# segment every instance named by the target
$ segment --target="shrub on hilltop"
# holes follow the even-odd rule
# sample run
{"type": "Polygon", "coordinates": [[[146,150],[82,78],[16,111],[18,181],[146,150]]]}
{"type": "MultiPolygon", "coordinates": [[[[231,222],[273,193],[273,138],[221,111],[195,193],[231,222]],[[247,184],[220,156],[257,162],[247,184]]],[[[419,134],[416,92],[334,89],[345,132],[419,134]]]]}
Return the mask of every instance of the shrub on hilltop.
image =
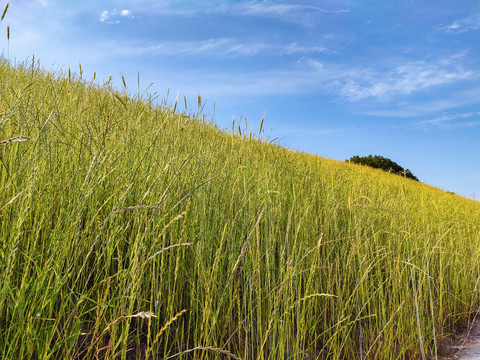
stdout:
{"type": "Polygon", "coordinates": [[[391,160],[378,155],[373,156],[369,155],[365,157],[361,157],[357,155],[350,158],[346,161],[352,162],[356,164],[366,165],[375,168],[381,169],[385,171],[406,177],[414,180],[419,181],[417,177],[413,175],[409,169],[405,169],[398,164],[391,160]]]}

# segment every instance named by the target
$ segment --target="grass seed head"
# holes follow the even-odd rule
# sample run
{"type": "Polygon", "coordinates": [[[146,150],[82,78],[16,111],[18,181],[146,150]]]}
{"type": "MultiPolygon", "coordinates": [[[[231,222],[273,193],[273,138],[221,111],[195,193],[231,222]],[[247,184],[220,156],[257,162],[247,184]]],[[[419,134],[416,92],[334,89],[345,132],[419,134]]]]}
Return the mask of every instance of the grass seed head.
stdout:
{"type": "Polygon", "coordinates": [[[7,12],[9,5],[8,1],[7,3],[2,14],[0,22],[1,20],[2,22],[7,12]]]}

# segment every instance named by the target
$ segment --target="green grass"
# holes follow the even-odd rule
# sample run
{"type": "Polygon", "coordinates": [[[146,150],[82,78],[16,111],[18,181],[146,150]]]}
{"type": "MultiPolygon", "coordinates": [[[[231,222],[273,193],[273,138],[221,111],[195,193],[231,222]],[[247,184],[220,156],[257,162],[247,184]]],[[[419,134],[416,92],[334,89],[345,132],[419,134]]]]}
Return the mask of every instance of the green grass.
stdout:
{"type": "Polygon", "coordinates": [[[4,61],[0,63],[0,343],[0,359],[228,359],[402,359],[434,357],[443,340],[476,311],[479,302],[480,254],[480,204],[382,171],[295,152],[253,137],[229,134],[202,120],[165,106],[154,106],[154,100],[130,95],[65,74],[51,74],[34,64],[12,67],[4,61]]]}

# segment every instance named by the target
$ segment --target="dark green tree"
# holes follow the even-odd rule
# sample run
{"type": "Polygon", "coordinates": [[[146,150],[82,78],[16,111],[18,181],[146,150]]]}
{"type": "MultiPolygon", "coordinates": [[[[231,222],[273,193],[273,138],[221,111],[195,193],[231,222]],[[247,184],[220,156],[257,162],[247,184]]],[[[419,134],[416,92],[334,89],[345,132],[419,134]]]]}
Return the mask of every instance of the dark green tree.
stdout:
{"type": "Polygon", "coordinates": [[[350,162],[357,164],[366,165],[375,168],[381,169],[385,171],[418,181],[419,181],[417,177],[413,175],[409,169],[405,169],[396,163],[389,159],[378,155],[373,156],[371,155],[365,156],[367,157],[354,156],[345,161],[350,162]]]}

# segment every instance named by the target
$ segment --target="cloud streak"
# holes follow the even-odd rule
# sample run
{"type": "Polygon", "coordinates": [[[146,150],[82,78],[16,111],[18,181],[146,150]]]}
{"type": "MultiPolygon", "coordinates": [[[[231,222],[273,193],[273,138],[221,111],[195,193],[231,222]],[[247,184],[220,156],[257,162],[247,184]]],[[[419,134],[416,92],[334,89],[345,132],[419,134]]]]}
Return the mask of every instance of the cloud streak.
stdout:
{"type": "Polygon", "coordinates": [[[221,57],[254,56],[260,55],[271,56],[275,56],[305,54],[328,53],[329,49],[320,45],[301,45],[294,42],[284,44],[258,41],[248,42],[240,41],[230,38],[221,38],[217,39],[212,39],[193,41],[168,41],[151,43],[141,42],[135,42],[119,44],[111,44],[112,50],[125,56],[142,56],[146,55],[169,56],[188,56],[195,55],[205,57],[221,57]]]}
{"type": "Polygon", "coordinates": [[[384,108],[376,109],[368,108],[359,111],[360,114],[367,116],[402,119],[425,117],[431,116],[433,114],[444,113],[456,109],[470,107],[479,105],[480,93],[480,87],[473,86],[463,91],[453,93],[439,97],[435,97],[433,100],[415,101],[405,101],[395,104],[390,103],[386,104],[384,108]]]}
{"type": "MultiPolygon", "coordinates": [[[[187,84],[189,79],[196,79],[195,88],[210,96],[214,96],[218,94],[229,95],[239,94],[262,95],[310,93],[317,90],[321,90],[333,96],[337,101],[355,103],[369,104],[373,106],[370,100],[379,100],[378,104],[391,104],[399,101],[398,98],[419,93],[447,84],[451,84],[479,77],[472,71],[459,68],[442,66],[441,58],[436,64],[428,64],[424,62],[409,62],[397,66],[391,71],[380,71],[374,68],[353,68],[325,63],[313,62],[306,62],[306,66],[289,70],[275,70],[248,72],[236,71],[213,71],[197,73],[188,72],[183,74],[181,79],[177,77],[175,81],[187,84]]],[[[464,90],[465,97],[456,100],[478,103],[475,91],[470,95],[464,90]]],[[[394,112],[389,115],[396,117],[408,117],[415,116],[415,111],[410,108],[405,116],[404,110],[400,109],[398,115],[394,112]]],[[[446,106],[445,110],[456,107],[456,102],[449,102],[446,106]]],[[[425,114],[436,111],[435,105],[431,105],[432,109],[424,109],[425,114]]],[[[386,116],[379,113],[370,115],[386,116]]],[[[418,100],[415,106],[419,106],[418,100]]]]}
{"type": "Polygon", "coordinates": [[[431,128],[439,128],[445,130],[457,129],[473,127],[480,126],[480,112],[466,112],[468,113],[450,114],[445,114],[431,119],[419,121],[411,123],[409,127],[418,128],[425,130],[425,131],[431,128]]]}
{"type": "Polygon", "coordinates": [[[420,92],[429,88],[441,86],[463,80],[478,78],[478,74],[473,71],[449,65],[449,61],[441,60],[436,63],[428,63],[424,61],[413,61],[397,66],[393,70],[381,71],[371,68],[362,68],[347,70],[339,70],[337,76],[334,76],[329,87],[340,96],[352,102],[356,102],[370,98],[375,98],[381,100],[387,100],[397,95],[408,95],[416,92],[420,92]]]}
{"type": "Polygon", "coordinates": [[[468,17],[455,21],[449,25],[443,27],[440,29],[448,33],[455,34],[459,34],[471,31],[480,30],[480,13],[477,13],[468,17]]]}
{"type": "Polygon", "coordinates": [[[299,55],[300,59],[295,65],[288,68],[274,68],[252,71],[240,67],[233,71],[229,68],[208,69],[204,68],[178,71],[184,75],[180,78],[176,75],[179,83],[189,84],[187,77],[196,81],[195,88],[205,95],[212,96],[219,94],[245,94],[266,95],[312,93],[319,90],[340,102],[369,104],[369,110],[362,112],[374,116],[399,117],[413,117],[419,113],[428,114],[440,111],[447,111],[461,104],[473,105],[478,104],[478,86],[475,87],[474,80],[480,77],[479,73],[463,66],[461,57],[455,55],[445,58],[439,58],[434,61],[406,61],[387,66],[382,64],[351,67],[346,64],[336,64],[326,60],[321,62],[303,55],[328,51],[320,46],[305,46],[294,43],[284,44],[274,44],[266,42],[244,42],[228,38],[197,41],[181,41],[152,43],[110,44],[107,54],[119,58],[150,55],[164,57],[183,56],[187,58],[210,57],[218,59],[238,61],[240,57],[288,56],[299,55]],[[453,84],[463,84],[462,96],[455,92],[447,98],[439,100],[438,104],[416,101],[410,106],[395,106],[415,94],[428,93],[438,88],[453,84]],[[374,110],[377,105],[388,104],[388,110],[374,110]]]}
{"type": "Polygon", "coordinates": [[[330,10],[322,8],[315,6],[306,5],[288,4],[275,4],[262,2],[258,3],[254,2],[249,2],[247,3],[242,3],[234,7],[236,13],[243,16],[247,15],[260,16],[272,16],[277,17],[287,15],[294,13],[316,12],[319,13],[342,13],[349,12],[349,10],[330,10]]]}
{"type": "Polygon", "coordinates": [[[162,16],[170,16],[193,17],[207,15],[225,15],[235,17],[249,17],[274,18],[283,21],[300,23],[304,25],[309,25],[317,21],[320,14],[339,14],[351,12],[347,9],[328,9],[317,6],[285,3],[281,4],[270,1],[242,1],[235,3],[230,3],[223,1],[200,1],[196,2],[186,1],[164,1],[154,3],[150,3],[146,6],[140,2],[135,2],[136,11],[148,14],[154,14],[162,16]]]}

